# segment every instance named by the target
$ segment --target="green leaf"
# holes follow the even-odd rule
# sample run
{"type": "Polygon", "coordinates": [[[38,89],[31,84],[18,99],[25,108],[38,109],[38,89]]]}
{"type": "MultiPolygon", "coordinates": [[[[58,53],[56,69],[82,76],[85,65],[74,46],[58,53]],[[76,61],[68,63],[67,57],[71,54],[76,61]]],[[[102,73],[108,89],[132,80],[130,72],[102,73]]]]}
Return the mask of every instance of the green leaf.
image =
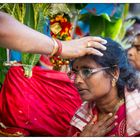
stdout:
{"type": "Polygon", "coordinates": [[[97,36],[103,36],[104,38],[104,33],[106,26],[105,22],[107,22],[107,20],[100,16],[97,16],[91,15],[89,20],[90,28],[90,35],[97,36]]]}
{"type": "Polygon", "coordinates": [[[105,30],[105,37],[109,37],[113,39],[116,39],[118,36],[122,26],[123,21],[122,23],[122,19],[119,19],[115,22],[105,22],[106,27],[105,30]]]}
{"type": "MultiPolygon", "coordinates": [[[[32,76],[32,71],[31,73],[32,69],[32,66],[36,65],[39,60],[40,56],[40,54],[34,54],[22,53],[22,63],[25,64],[29,65],[31,66],[27,66],[25,65],[24,67],[25,75],[28,77],[32,76]]],[[[38,14],[36,16],[37,16],[36,21],[37,19],[37,25],[36,30],[43,33],[43,29],[45,22],[44,14],[43,13],[43,9],[39,8],[41,9],[38,9],[38,14]]],[[[35,15],[36,14],[33,15],[34,17],[35,15]]],[[[33,8],[35,8],[34,6],[33,8]]]]}
{"type": "Polygon", "coordinates": [[[115,21],[111,22],[107,20],[102,16],[90,16],[90,21],[89,19],[90,25],[90,34],[94,36],[98,36],[109,37],[113,39],[115,39],[118,35],[122,26],[122,21],[123,20],[119,19],[114,22],[115,21]]]}
{"type": "MultiPolygon", "coordinates": [[[[37,31],[38,31],[43,33],[43,29],[45,22],[45,20],[42,10],[40,10],[39,13],[38,23],[37,27],[37,31]]],[[[40,54],[34,54],[32,57],[32,61],[31,65],[36,65],[39,60],[40,56],[40,54]]]]}
{"type": "Polygon", "coordinates": [[[33,4],[27,3],[25,4],[26,8],[26,11],[24,19],[24,24],[25,24],[30,27],[33,28],[34,28],[35,23],[34,25],[35,21],[34,23],[34,13],[33,4]]]}
{"type": "Polygon", "coordinates": [[[102,14],[101,16],[105,19],[109,21],[110,23],[111,21],[111,20],[108,14],[102,14]]]}

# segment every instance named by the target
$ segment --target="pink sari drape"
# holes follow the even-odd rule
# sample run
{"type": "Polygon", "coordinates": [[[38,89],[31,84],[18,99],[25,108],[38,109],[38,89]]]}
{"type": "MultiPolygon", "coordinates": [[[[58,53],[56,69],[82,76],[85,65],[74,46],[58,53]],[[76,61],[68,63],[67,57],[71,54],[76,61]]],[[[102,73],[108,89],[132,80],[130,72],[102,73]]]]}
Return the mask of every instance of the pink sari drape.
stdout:
{"type": "MultiPolygon", "coordinates": [[[[84,126],[88,123],[90,119],[89,118],[91,118],[93,117],[91,116],[97,116],[97,117],[94,118],[96,118],[95,123],[98,121],[98,116],[98,112],[95,106],[92,110],[92,114],[94,115],[87,114],[87,112],[91,112],[87,108],[87,104],[83,104],[85,105],[81,107],[81,111],[80,108],[72,119],[71,123],[72,125],[69,131],[68,135],[71,136],[78,136],[81,131],[83,130],[84,126]],[[86,121],[86,119],[84,118],[88,118],[86,121]]],[[[108,136],[127,136],[126,129],[126,119],[125,110],[126,112],[125,108],[125,104],[123,103],[119,108],[117,112],[116,111],[116,115],[119,117],[115,120],[114,124],[116,121],[118,124],[114,129],[107,134],[105,135],[108,136]]]]}
{"type": "MultiPolygon", "coordinates": [[[[119,123],[118,124],[113,130],[106,135],[107,136],[140,136],[140,93],[138,89],[134,89],[136,90],[129,92],[125,87],[125,103],[122,104],[117,111],[116,114],[118,117],[118,118],[115,122],[119,123]]],[[[82,131],[84,127],[90,120],[93,116],[94,115],[96,115],[97,117],[95,118],[98,118],[98,111],[97,110],[95,104],[91,106],[88,102],[84,102],[76,112],[71,121],[71,127],[69,132],[69,136],[78,136],[78,134],[82,131]]]]}

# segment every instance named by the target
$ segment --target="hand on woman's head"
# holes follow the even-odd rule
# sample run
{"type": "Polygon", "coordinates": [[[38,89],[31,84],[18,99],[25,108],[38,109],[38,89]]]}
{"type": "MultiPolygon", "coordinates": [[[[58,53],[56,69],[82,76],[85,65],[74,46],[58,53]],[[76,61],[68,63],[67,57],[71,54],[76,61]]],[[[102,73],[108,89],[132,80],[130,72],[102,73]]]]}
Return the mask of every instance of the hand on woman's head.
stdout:
{"type": "MultiPolygon", "coordinates": [[[[108,38],[106,38],[107,42],[105,45],[107,49],[105,51],[101,50],[100,51],[104,54],[102,57],[93,55],[87,55],[80,58],[74,60],[72,65],[74,66],[76,64],[78,68],[87,66],[91,68],[98,68],[97,63],[99,66],[100,67],[109,67],[110,69],[103,70],[107,73],[106,74],[117,72],[115,76],[117,77],[116,84],[117,87],[120,92],[119,93],[119,97],[122,97],[123,95],[124,87],[126,87],[131,90],[133,90],[136,88],[138,88],[136,81],[136,77],[134,71],[133,71],[128,63],[128,61],[125,53],[124,50],[121,45],[114,41],[108,38]],[[113,67],[116,66],[118,67],[113,67]]],[[[106,87],[106,89],[109,88],[109,78],[107,83],[107,81],[105,81],[104,82],[105,78],[104,76],[104,81],[102,78],[103,78],[102,72],[98,72],[100,73],[93,74],[89,79],[88,77],[88,83],[90,79],[90,81],[94,81],[91,84],[92,86],[88,88],[98,87],[98,92],[101,88],[103,92],[104,91],[106,90],[103,90],[103,86],[102,87],[100,86],[105,84],[101,84],[101,82],[106,84],[104,88],[106,87]],[[96,86],[94,86],[96,82],[96,86]],[[99,83],[97,83],[98,82],[99,80],[99,83]],[[100,77],[99,79],[99,75],[100,77]],[[108,83],[108,86],[107,84],[108,83]]],[[[82,88],[85,84],[83,86],[84,81],[78,76],[78,80],[80,80],[80,82],[79,82],[82,86],[82,88]]],[[[85,89],[87,89],[87,86],[85,86],[85,89]]],[[[95,89],[93,89],[93,90],[95,94],[95,89]]],[[[81,69],[76,69],[78,70],[80,70],[81,69]]],[[[76,68],[76,66],[74,67],[76,68]]],[[[83,93],[82,95],[84,95],[83,93]]],[[[107,77],[106,79],[107,80],[107,77]]]]}
{"type": "Polygon", "coordinates": [[[61,56],[64,58],[75,58],[86,55],[87,54],[92,54],[100,56],[104,55],[99,51],[100,49],[102,50],[106,50],[106,47],[102,44],[106,44],[107,42],[106,40],[99,37],[94,37],[88,36],[90,37],[84,37],[80,39],[77,39],[69,41],[62,41],[62,52],[61,56]],[[98,48],[99,50],[97,50],[98,48]]]}

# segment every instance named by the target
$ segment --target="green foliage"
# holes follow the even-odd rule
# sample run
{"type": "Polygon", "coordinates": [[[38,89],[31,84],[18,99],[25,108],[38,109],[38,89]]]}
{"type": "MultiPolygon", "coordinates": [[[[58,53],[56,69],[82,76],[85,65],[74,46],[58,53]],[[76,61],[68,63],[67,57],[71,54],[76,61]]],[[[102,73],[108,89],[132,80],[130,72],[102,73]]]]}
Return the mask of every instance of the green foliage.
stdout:
{"type": "Polygon", "coordinates": [[[26,10],[24,18],[24,24],[34,29],[35,24],[34,17],[34,13],[33,4],[28,3],[25,5],[26,9],[26,10]]]}
{"type": "Polygon", "coordinates": [[[120,4],[120,5],[115,13],[112,17],[105,13],[104,13],[101,15],[100,16],[89,13],[87,17],[87,14],[82,15],[79,20],[86,22],[88,21],[90,25],[90,35],[97,36],[109,37],[121,43],[123,38],[124,38],[125,32],[126,34],[126,29],[132,25],[133,23],[129,21],[130,22],[124,22],[128,13],[129,8],[129,4],[120,4]],[[88,16],[90,18],[87,18],[88,16]]]}
{"type": "Polygon", "coordinates": [[[105,35],[107,37],[109,37],[115,40],[117,38],[122,26],[122,22],[123,22],[121,18],[119,19],[115,22],[106,22],[105,35]]]}
{"type": "Polygon", "coordinates": [[[52,4],[50,5],[49,6],[47,11],[47,15],[50,17],[54,17],[53,16],[58,14],[59,12],[60,14],[63,13],[68,14],[71,18],[72,16],[73,9],[75,12],[75,4],[52,4]]]}
{"type": "MultiPolygon", "coordinates": [[[[122,27],[123,20],[122,19],[120,16],[121,16],[121,13],[119,9],[118,11],[117,11],[115,16],[111,17],[109,15],[105,14],[105,13],[100,16],[96,16],[91,14],[90,17],[89,21],[90,23],[90,34],[94,36],[98,35],[97,36],[109,37],[113,39],[116,39],[118,36],[122,27]]],[[[122,10],[122,7],[121,8],[122,10]]]]}
{"type": "Polygon", "coordinates": [[[5,76],[8,70],[8,68],[3,65],[3,62],[7,61],[6,60],[6,49],[0,47],[0,83],[3,83],[5,76]]]}
{"type": "Polygon", "coordinates": [[[89,20],[90,26],[90,34],[94,36],[98,36],[109,37],[113,39],[116,39],[119,33],[122,26],[122,19],[118,19],[118,20],[112,22],[106,19],[104,15],[102,16],[96,16],[92,15],[92,17],[91,15],[89,20]]]}
{"type": "MultiPolygon", "coordinates": [[[[37,8],[37,5],[35,4],[26,4],[26,13],[24,19],[24,24],[25,24],[30,27],[35,29],[36,30],[40,32],[43,32],[43,28],[45,23],[45,17],[44,13],[46,12],[42,7],[42,5],[45,9],[44,5],[39,4],[37,8]],[[37,12],[35,15],[35,11],[37,12]]],[[[24,66],[25,74],[27,77],[31,77],[32,73],[32,66],[36,65],[39,60],[40,56],[39,54],[32,54],[26,53],[22,53],[22,63],[25,64],[31,65],[30,67],[28,66],[24,66]]]]}
{"type": "MultiPolygon", "coordinates": [[[[32,4],[28,3],[24,4],[11,4],[5,3],[7,4],[0,4],[0,10],[4,11],[15,17],[18,20],[24,24],[38,31],[43,32],[43,27],[45,23],[45,16],[46,18],[48,11],[48,6],[49,8],[50,4],[38,4],[34,3],[32,4]]],[[[32,67],[39,61],[40,55],[38,54],[36,54],[22,53],[22,63],[27,65],[24,65],[25,75],[29,77],[32,75],[32,67]]]]}
{"type": "Polygon", "coordinates": [[[21,3],[22,4],[15,4],[9,3],[11,4],[6,3],[5,4],[1,4],[0,6],[0,10],[10,14],[11,15],[21,22],[23,23],[23,21],[25,14],[25,4],[21,3]]]}
{"type": "MultiPolygon", "coordinates": [[[[24,18],[24,24],[32,28],[34,28],[35,24],[34,19],[34,12],[33,5],[31,4],[27,4],[25,5],[26,9],[26,10],[24,18]]],[[[31,65],[33,60],[34,55],[32,54],[26,53],[22,53],[22,62],[23,64],[27,64],[33,66],[31,65]]],[[[22,66],[24,67],[25,75],[28,77],[32,76],[32,67],[29,67],[25,65],[26,66],[22,66]]]]}

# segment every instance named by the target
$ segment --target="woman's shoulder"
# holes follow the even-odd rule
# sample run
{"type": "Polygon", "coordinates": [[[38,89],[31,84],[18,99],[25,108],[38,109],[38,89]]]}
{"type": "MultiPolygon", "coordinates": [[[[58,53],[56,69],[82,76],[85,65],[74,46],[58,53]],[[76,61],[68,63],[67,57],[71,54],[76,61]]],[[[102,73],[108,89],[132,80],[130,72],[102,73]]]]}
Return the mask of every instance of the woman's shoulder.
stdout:
{"type": "Polygon", "coordinates": [[[75,127],[82,131],[84,126],[90,121],[92,117],[92,112],[91,114],[92,110],[91,105],[89,102],[85,101],[85,103],[84,101],[76,112],[71,121],[70,124],[75,127]]]}
{"type": "Polygon", "coordinates": [[[125,90],[125,98],[126,112],[127,128],[126,127],[127,131],[127,132],[129,136],[134,135],[137,133],[139,133],[140,127],[140,120],[139,122],[140,114],[140,93],[138,89],[134,89],[136,90],[130,91],[125,90]]]}

